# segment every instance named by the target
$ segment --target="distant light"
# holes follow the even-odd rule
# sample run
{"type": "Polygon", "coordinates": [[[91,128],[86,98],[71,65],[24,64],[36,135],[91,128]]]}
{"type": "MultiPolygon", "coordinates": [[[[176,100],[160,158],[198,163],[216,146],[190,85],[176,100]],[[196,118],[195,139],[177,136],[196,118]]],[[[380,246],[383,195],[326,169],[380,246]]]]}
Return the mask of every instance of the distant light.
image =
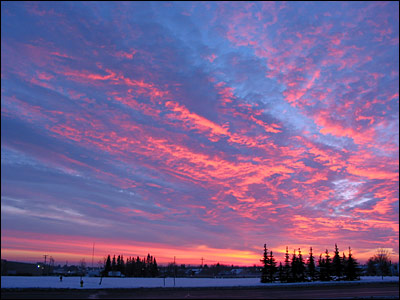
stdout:
{"type": "Polygon", "coordinates": [[[40,265],[37,265],[37,268],[40,268],[40,265]]]}

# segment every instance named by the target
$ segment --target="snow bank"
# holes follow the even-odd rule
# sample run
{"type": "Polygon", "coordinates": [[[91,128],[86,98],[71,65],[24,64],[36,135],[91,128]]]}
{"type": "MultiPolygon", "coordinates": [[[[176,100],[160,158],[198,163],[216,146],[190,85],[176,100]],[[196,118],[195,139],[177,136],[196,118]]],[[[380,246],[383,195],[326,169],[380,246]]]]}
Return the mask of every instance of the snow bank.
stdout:
{"type": "MultiPolygon", "coordinates": [[[[175,287],[222,287],[245,286],[276,286],[283,285],[287,286],[294,285],[309,285],[342,284],[346,281],[334,282],[291,283],[274,283],[262,284],[258,278],[175,278],[175,287]]],[[[164,283],[164,278],[103,278],[99,286],[100,278],[94,277],[83,277],[84,284],[82,289],[130,288],[174,287],[174,278],[166,278],[164,283]]],[[[1,276],[1,288],[68,288],[81,289],[80,284],[80,277],[64,277],[61,283],[58,277],[47,277],[1,276]]],[[[383,281],[381,277],[362,277],[360,282],[399,282],[399,277],[383,277],[383,281]]]]}

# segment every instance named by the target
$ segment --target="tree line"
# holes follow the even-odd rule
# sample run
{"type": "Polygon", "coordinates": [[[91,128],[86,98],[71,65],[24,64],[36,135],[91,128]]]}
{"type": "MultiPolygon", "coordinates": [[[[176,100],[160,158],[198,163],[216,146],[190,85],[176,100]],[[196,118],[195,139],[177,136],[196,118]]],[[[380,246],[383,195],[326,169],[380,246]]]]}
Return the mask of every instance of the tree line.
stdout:
{"type": "Polygon", "coordinates": [[[113,256],[112,261],[109,254],[104,264],[104,269],[102,272],[102,276],[109,276],[110,272],[115,275],[115,272],[119,272],[127,277],[155,277],[159,275],[159,270],[157,265],[156,258],[148,254],[146,258],[140,259],[139,255],[137,258],[131,257],[127,258],[126,263],[124,260],[123,255],[113,256]]]}
{"type": "Polygon", "coordinates": [[[360,271],[358,262],[352,255],[350,246],[349,249],[348,256],[343,252],[342,256],[340,256],[338,248],[336,244],[333,258],[332,259],[327,248],[325,253],[320,255],[316,263],[316,260],[311,246],[308,259],[304,259],[300,248],[299,247],[298,252],[294,249],[291,260],[287,246],[286,249],[284,264],[280,263],[278,268],[272,251],[268,251],[265,243],[263,257],[260,261],[264,264],[261,273],[261,282],[264,283],[273,282],[278,280],[281,282],[297,282],[314,281],[318,280],[322,281],[339,280],[349,280],[351,281],[360,279],[360,271]]]}

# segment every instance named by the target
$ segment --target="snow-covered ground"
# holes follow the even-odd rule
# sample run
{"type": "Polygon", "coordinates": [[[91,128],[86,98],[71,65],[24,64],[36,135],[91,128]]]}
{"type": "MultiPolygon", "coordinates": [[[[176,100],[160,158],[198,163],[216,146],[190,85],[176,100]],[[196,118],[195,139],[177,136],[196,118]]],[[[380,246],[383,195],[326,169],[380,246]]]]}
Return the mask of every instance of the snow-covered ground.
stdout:
{"type": "MultiPolygon", "coordinates": [[[[302,283],[274,283],[262,284],[258,278],[175,278],[175,287],[213,287],[254,286],[296,285],[335,284],[342,284],[346,281],[336,282],[324,282],[302,283]]],[[[133,288],[170,287],[174,287],[174,278],[166,278],[164,283],[164,278],[103,278],[100,286],[100,278],[94,277],[83,277],[83,289],[128,288],[133,288]]],[[[80,289],[80,277],[64,277],[61,283],[58,277],[35,277],[13,276],[1,276],[1,288],[76,288],[80,289]]],[[[399,277],[383,277],[383,281],[381,277],[362,277],[361,282],[399,282],[399,277]]]]}

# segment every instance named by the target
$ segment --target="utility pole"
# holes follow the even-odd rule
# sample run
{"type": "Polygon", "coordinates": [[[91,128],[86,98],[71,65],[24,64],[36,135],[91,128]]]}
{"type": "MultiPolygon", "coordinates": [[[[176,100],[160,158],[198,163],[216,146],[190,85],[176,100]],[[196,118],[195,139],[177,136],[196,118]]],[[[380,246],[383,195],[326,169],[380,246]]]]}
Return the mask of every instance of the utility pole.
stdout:
{"type": "Polygon", "coordinates": [[[49,255],[46,254],[44,255],[43,255],[45,259],[44,264],[44,269],[43,273],[47,272],[46,271],[46,266],[47,256],[49,255]]]}
{"type": "Polygon", "coordinates": [[[203,264],[204,258],[202,256],[201,261],[201,268],[203,268],[203,264]]]}

